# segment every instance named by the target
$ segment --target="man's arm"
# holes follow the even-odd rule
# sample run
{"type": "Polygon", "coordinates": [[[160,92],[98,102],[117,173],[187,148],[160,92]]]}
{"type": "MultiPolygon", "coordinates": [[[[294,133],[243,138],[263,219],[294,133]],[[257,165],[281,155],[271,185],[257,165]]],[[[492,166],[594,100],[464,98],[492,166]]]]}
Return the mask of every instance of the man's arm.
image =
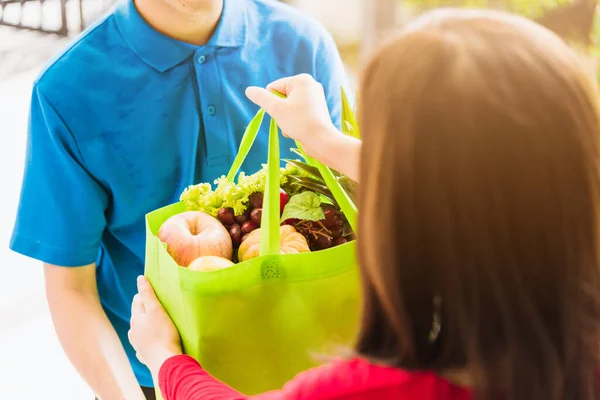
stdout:
{"type": "MultiPolygon", "coordinates": [[[[96,283],[94,261],[97,257],[101,238],[106,226],[105,214],[109,204],[109,197],[107,192],[85,167],[85,163],[74,134],[70,130],[65,120],[42,90],[37,82],[32,93],[25,171],[15,226],[10,245],[12,250],[41,261],[45,263],[45,273],[47,297],[58,336],[68,356],[84,379],[101,398],[110,400],[131,399],[137,400],[143,397],[116,333],[112,327],[100,304],[96,283]]],[[[59,95],[69,95],[60,93],[52,85],[47,91],[59,95]]]]}
{"type": "Polygon", "coordinates": [[[47,299],[56,331],[63,348],[71,362],[100,399],[113,400],[135,400],[144,398],[119,339],[101,306],[97,291],[95,273],[95,264],[79,267],[62,267],[44,264],[47,299]]]}

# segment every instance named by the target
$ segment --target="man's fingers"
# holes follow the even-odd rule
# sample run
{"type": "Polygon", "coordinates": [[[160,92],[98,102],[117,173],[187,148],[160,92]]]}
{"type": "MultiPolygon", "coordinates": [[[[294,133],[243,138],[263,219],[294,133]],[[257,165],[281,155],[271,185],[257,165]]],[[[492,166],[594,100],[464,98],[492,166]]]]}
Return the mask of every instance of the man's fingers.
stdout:
{"type": "Polygon", "coordinates": [[[139,276],[137,281],[138,287],[138,293],[141,298],[144,307],[146,311],[150,311],[161,307],[160,303],[153,289],[147,279],[143,276],[139,276]]]}
{"type": "Polygon", "coordinates": [[[273,115],[273,112],[279,102],[284,100],[276,95],[263,88],[257,87],[249,87],[246,91],[246,95],[249,99],[267,112],[268,114],[273,115]]]}

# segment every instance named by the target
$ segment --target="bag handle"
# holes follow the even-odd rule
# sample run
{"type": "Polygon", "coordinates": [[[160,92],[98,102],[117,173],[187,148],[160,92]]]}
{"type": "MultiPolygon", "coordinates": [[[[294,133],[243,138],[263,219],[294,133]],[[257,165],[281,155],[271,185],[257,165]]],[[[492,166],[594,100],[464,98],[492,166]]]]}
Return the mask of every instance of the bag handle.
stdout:
{"type": "Polygon", "coordinates": [[[275,120],[271,118],[269,133],[268,154],[266,182],[263,200],[263,212],[261,222],[260,255],[269,255],[280,254],[280,175],[281,173],[280,162],[279,130],[275,120]]]}
{"type": "Polygon", "coordinates": [[[260,109],[246,128],[241,140],[238,152],[226,177],[229,182],[233,182],[238,172],[252,147],[260,129],[265,113],[263,109],[260,109]]]}
{"type": "MultiPolygon", "coordinates": [[[[263,200],[263,213],[261,221],[261,255],[280,254],[280,237],[279,233],[280,221],[280,181],[281,177],[279,139],[279,129],[275,121],[271,118],[269,133],[266,184],[263,200]]],[[[356,232],[357,208],[339,182],[329,167],[306,155],[303,151],[300,144],[296,140],[296,145],[308,164],[317,168],[321,174],[325,182],[353,230],[356,232]]],[[[263,122],[265,111],[260,109],[247,127],[241,140],[238,152],[227,175],[227,180],[233,182],[235,177],[253,145],[263,122]]],[[[275,92],[279,97],[286,97],[280,93],[275,92]]]]}

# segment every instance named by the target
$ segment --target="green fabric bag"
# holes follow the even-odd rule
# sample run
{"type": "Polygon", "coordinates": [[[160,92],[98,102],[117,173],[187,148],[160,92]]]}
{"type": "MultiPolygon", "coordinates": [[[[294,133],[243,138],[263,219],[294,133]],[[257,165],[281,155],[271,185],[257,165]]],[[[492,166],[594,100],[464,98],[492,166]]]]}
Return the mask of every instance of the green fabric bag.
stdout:
{"type": "MultiPolygon", "coordinates": [[[[298,373],[319,364],[319,356],[333,355],[338,346],[352,347],[358,329],[361,300],[355,241],[321,251],[284,255],[280,254],[279,227],[280,223],[279,204],[280,161],[278,128],[272,119],[270,129],[266,183],[261,226],[261,256],[239,263],[232,267],[212,272],[197,272],[178,266],[156,235],[163,222],[173,215],[185,211],[184,203],[174,204],[149,213],[146,218],[147,233],[145,274],[153,286],[159,299],[174,322],[181,335],[184,352],[198,360],[209,373],[243,393],[250,395],[279,388],[298,373]]],[[[355,229],[356,208],[329,168],[308,158],[307,163],[318,168],[350,224],[355,229]]],[[[241,143],[239,151],[227,179],[233,180],[252,145],[265,115],[262,109],[248,126],[241,143]]]]}

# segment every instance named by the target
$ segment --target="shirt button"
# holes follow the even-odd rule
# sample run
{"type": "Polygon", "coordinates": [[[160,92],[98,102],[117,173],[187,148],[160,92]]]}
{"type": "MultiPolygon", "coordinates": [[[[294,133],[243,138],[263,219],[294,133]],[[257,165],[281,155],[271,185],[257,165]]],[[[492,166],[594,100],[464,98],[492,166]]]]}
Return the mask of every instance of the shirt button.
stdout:
{"type": "Polygon", "coordinates": [[[211,105],[207,107],[207,111],[210,116],[211,114],[211,116],[215,114],[216,110],[214,106],[211,105]]]}
{"type": "Polygon", "coordinates": [[[204,55],[202,55],[197,58],[197,62],[200,64],[203,64],[206,60],[206,56],[204,55]]]}

